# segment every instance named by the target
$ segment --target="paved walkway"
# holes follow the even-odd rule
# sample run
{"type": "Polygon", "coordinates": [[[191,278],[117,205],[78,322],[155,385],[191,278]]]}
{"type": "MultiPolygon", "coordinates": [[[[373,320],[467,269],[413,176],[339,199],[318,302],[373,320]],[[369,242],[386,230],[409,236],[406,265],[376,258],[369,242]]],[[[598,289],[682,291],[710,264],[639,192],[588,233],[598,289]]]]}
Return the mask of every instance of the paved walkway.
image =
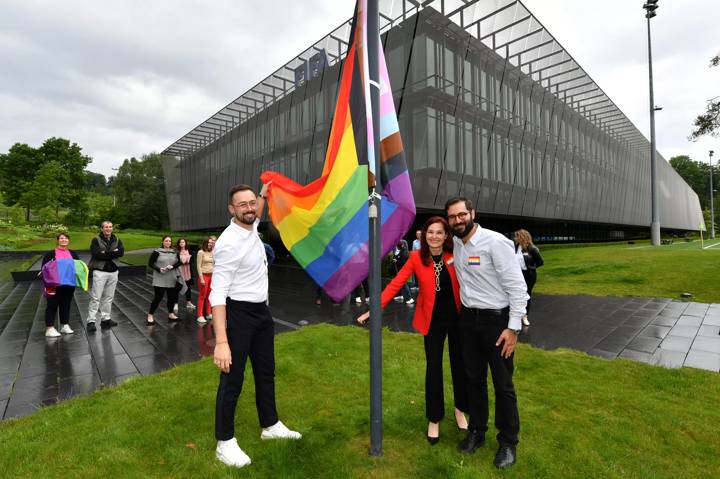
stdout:
{"type": "MultiPolygon", "coordinates": [[[[44,337],[44,299],[40,296],[40,282],[0,283],[0,418],[17,417],[31,413],[40,407],[122,381],[128,377],[151,374],[211,354],[214,342],[210,325],[200,326],[181,307],[180,316],[185,319],[179,323],[168,323],[163,305],[155,316],[159,323],[149,328],[145,323],[146,310],[153,295],[149,276],[128,276],[120,278],[113,310],[113,319],[119,323],[118,327],[88,335],[80,324],[87,312],[88,294],[76,292],[70,323],[76,334],[50,340],[44,337]]],[[[544,349],[571,348],[606,358],[622,357],[669,367],[691,366],[714,371],[720,371],[720,305],[678,302],[665,299],[633,298],[608,298],[577,296],[538,296],[533,299],[532,324],[521,336],[522,341],[544,349]]],[[[271,308],[279,333],[322,322],[344,325],[355,325],[355,318],[363,309],[350,300],[335,306],[325,297],[321,306],[314,305],[315,289],[302,271],[291,267],[273,267],[271,271],[271,308]]],[[[385,311],[384,324],[396,331],[409,331],[414,308],[395,302],[385,311]]]]}

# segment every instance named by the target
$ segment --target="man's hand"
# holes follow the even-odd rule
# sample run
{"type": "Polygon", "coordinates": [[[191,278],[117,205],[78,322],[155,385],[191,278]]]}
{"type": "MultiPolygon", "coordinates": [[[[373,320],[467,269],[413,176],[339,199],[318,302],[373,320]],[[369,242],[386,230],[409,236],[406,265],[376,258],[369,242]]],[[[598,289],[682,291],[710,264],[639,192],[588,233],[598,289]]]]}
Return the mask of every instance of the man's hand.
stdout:
{"type": "Polygon", "coordinates": [[[225,373],[229,373],[230,367],[232,363],[231,352],[229,346],[227,342],[216,344],[214,351],[214,363],[219,367],[221,371],[225,373]]]}
{"type": "Polygon", "coordinates": [[[503,343],[503,347],[501,353],[501,357],[505,358],[509,358],[513,353],[516,345],[517,339],[517,334],[511,330],[506,328],[501,334],[496,343],[498,347],[503,343]]]}

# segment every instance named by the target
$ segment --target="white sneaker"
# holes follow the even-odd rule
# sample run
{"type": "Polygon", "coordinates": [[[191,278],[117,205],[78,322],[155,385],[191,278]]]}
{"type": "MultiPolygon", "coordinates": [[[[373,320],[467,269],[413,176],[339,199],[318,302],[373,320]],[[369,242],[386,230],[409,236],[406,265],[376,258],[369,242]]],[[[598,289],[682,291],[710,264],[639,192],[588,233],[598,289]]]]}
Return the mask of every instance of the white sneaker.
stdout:
{"type": "Polygon", "coordinates": [[[279,420],[276,424],[268,428],[264,428],[261,433],[261,440],[280,439],[295,439],[293,440],[301,439],[302,435],[298,432],[290,430],[279,420]]]}
{"type": "Polygon", "coordinates": [[[228,466],[232,466],[240,468],[251,464],[251,460],[247,454],[240,449],[235,438],[233,438],[227,441],[218,441],[216,449],[216,458],[228,466]]]}
{"type": "Polygon", "coordinates": [[[362,298],[359,296],[355,298],[355,303],[357,304],[361,304],[362,302],[362,298]]]}
{"type": "Polygon", "coordinates": [[[394,301],[400,302],[404,300],[403,296],[401,295],[394,297],[394,301]]]}
{"type": "Polygon", "coordinates": [[[65,334],[72,334],[75,332],[70,328],[69,324],[64,324],[66,325],[63,325],[60,331],[60,333],[65,334]]]}
{"type": "Polygon", "coordinates": [[[414,304],[415,302],[416,301],[412,298],[411,298],[405,302],[405,304],[410,305],[414,304]]]}
{"type": "Polygon", "coordinates": [[[522,322],[524,326],[530,326],[530,323],[527,315],[522,318],[522,322]]]}
{"type": "Polygon", "coordinates": [[[203,324],[207,323],[207,321],[204,316],[200,316],[197,318],[197,322],[203,324]]]}
{"type": "Polygon", "coordinates": [[[56,338],[54,337],[59,337],[62,335],[53,327],[51,327],[47,329],[46,330],[45,336],[47,337],[56,338]]]}
{"type": "Polygon", "coordinates": [[[189,310],[195,310],[196,308],[196,307],[193,303],[189,302],[186,304],[186,308],[189,310]]]}
{"type": "Polygon", "coordinates": [[[206,319],[208,320],[212,320],[213,317],[212,314],[207,314],[206,319]]]}
{"type": "Polygon", "coordinates": [[[173,307],[173,312],[176,316],[178,312],[178,304],[176,303],[173,307]]]}

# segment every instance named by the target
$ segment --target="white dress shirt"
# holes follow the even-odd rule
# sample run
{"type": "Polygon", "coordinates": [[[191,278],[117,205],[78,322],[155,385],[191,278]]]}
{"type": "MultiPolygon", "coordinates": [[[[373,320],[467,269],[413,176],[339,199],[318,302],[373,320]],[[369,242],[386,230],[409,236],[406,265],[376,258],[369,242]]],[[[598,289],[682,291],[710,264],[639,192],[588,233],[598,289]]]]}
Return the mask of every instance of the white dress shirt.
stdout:
{"type": "Polygon", "coordinates": [[[454,249],[455,267],[459,282],[461,302],[465,307],[480,309],[501,309],[510,306],[508,328],[517,330],[521,329],[521,321],[526,313],[526,306],[528,298],[527,287],[515,256],[514,243],[496,231],[484,229],[477,225],[476,231],[465,244],[459,237],[454,237],[454,249]]]}
{"type": "Polygon", "coordinates": [[[231,221],[229,226],[223,232],[218,239],[213,250],[214,260],[214,267],[209,300],[212,306],[225,305],[227,297],[239,301],[258,303],[266,302],[268,298],[268,275],[267,260],[264,246],[257,232],[259,221],[257,218],[250,231],[231,221]]]}

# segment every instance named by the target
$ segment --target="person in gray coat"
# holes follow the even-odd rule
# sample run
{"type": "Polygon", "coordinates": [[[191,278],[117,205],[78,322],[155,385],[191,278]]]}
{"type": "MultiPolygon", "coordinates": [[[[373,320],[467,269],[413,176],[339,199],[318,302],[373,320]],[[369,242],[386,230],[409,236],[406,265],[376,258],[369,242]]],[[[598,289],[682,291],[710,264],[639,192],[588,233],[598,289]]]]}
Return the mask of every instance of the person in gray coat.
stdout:
{"type": "Polygon", "coordinates": [[[155,249],[151,255],[148,262],[148,266],[153,269],[153,279],[152,284],[154,288],[154,297],[151,303],[147,318],[147,325],[155,325],[154,314],[163,297],[167,296],[168,321],[174,322],[179,320],[178,316],[173,312],[174,307],[177,303],[179,290],[175,288],[178,281],[182,282],[178,267],[180,263],[179,253],[172,246],[172,239],[169,235],[162,238],[162,244],[161,248],[155,249]]]}

